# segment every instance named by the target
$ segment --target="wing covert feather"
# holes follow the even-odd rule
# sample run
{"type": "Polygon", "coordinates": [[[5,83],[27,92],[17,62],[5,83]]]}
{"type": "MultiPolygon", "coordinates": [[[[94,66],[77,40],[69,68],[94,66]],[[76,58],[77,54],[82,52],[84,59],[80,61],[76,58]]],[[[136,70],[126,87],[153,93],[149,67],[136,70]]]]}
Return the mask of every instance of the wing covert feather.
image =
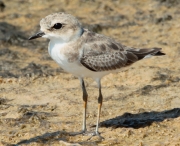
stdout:
{"type": "Polygon", "coordinates": [[[87,68],[93,71],[106,71],[111,70],[120,69],[120,68],[135,62],[139,59],[132,53],[126,51],[122,45],[111,38],[98,34],[92,32],[86,31],[85,34],[83,42],[85,42],[82,46],[83,53],[80,59],[81,64],[87,68]]]}

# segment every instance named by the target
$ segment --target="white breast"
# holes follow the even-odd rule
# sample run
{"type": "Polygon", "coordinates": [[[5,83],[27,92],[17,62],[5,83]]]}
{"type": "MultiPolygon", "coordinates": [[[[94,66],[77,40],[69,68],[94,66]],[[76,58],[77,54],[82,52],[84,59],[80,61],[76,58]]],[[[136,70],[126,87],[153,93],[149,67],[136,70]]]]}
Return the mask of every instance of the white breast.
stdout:
{"type": "Polygon", "coordinates": [[[68,44],[64,43],[58,43],[52,42],[50,41],[48,49],[48,51],[53,60],[59,64],[65,71],[70,72],[71,72],[71,70],[76,63],[74,62],[75,63],[71,63],[68,61],[68,57],[63,53],[64,48],[65,50],[67,46],[66,45],[68,44]]]}
{"type": "Polygon", "coordinates": [[[80,64],[79,60],[75,60],[72,62],[70,62],[68,57],[67,54],[68,50],[67,50],[69,47],[67,43],[57,43],[50,41],[48,49],[48,51],[53,60],[59,64],[61,68],[62,68],[67,72],[71,73],[78,77],[90,77],[96,79],[96,78],[100,78],[105,75],[109,73],[109,71],[105,72],[95,72],[88,69],[82,65],[80,64]],[[66,50],[66,54],[65,52],[66,50]]]}

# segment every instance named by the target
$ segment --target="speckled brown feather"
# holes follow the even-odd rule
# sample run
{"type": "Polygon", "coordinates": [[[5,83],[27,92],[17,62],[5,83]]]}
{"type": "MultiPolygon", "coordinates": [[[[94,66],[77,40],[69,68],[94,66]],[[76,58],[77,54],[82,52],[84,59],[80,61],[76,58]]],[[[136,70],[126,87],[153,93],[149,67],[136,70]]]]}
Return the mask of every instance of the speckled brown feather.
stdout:
{"type": "Polygon", "coordinates": [[[80,59],[81,64],[87,68],[93,71],[106,71],[119,69],[123,67],[127,66],[139,60],[144,58],[147,55],[164,55],[161,51],[160,53],[161,48],[143,49],[138,49],[125,46],[122,45],[111,38],[85,30],[83,35],[82,36],[83,44],[81,44],[83,51],[82,55],[80,59]]]}

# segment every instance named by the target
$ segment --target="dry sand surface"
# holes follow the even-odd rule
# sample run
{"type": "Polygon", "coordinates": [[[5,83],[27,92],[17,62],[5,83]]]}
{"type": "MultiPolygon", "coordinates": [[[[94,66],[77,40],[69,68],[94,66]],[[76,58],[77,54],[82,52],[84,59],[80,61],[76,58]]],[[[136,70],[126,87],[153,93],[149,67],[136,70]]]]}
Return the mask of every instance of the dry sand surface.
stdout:
{"type": "MultiPolygon", "coordinates": [[[[180,71],[180,0],[81,0],[5,0],[0,2],[0,145],[7,146],[23,146],[28,145],[32,146],[81,145],[98,145],[103,146],[107,145],[134,146],[179,146],[180,144],[180,79],[179,75],[180,71]],[[71,13],[79,19],[85,27],[96,32],[112,37],[119,41],[125,45],[140,48],[160,47],[167,56],[154,57],[137,62],[124,71],[114,74],[110,74],[102,79],[104,101],[101,115],[100,132],[105,139],[101,141],[97,137],[87,140],[90,136],[86,135],[69,136],[71,132],[76,132],[81,130],[83,109],[82,94],[78,79],[72,75],[64,72],[49,56],[47,50],[48,41],[42,38],[28,42],[27,38],[39,30],[39,21],[48,14],[61,11],[71,13]]],[[[98,89],[95,82],[90,79],[86,79],[87,90],[89,94],[88,103],[87,126],[88,131],[94,131],[97,115],[97,101],[98,89]]]]}

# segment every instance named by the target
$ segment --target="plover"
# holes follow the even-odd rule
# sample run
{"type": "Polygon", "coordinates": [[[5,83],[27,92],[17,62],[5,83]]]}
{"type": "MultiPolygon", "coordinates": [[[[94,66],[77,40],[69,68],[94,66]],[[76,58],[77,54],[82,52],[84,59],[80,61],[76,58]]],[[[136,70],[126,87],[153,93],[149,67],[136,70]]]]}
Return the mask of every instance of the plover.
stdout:
{"type": "Polygon", "coordinates": [[[88,96],[84,82],[84,77],[89,77],[94,79],[97,83],[99,89],[98,104],[98,110],[96,128],[94,134],[100,136],[98,131],[100,116],[101,109],[103,100],[103,96],[101,90],[101,81],[102,77],[110,73],[119,71],[123,68],[128,66],[144,58],[155,56],[166,55],[161,52],[161,48],[139,49],[132,47],[128,47],[118,42],[113,39],[108,37],[88,30],[83,28],[80,22],[73,16],[67,13],[59,12],[47,16],[40,21],[40,32],[30,37],[29,40],[35,39],[41,37],[50,39],[48,51],[53,60],[57,63],[66,71],[78,77],[79,78],[82,89],[84,105],[83,116],[83,120],[82,131],[78,133],[86,133],[86,118],[87,100],[88,96]]]}

